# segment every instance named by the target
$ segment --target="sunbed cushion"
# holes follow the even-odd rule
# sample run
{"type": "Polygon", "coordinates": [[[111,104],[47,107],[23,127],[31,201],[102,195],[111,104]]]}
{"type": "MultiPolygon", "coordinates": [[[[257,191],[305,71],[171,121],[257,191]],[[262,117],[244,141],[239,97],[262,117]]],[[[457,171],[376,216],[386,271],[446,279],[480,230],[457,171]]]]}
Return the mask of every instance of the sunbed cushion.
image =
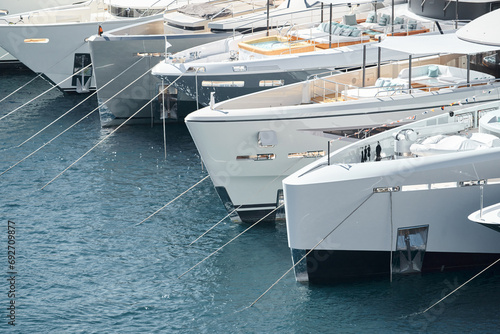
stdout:
{"type": "Polygon", "coordinates": [[[343,23],[346,25],[352,26],[357,25],[356,16],[355,14],[350,14],[352,15],[344,15],[343,18],[343,23]]]}
{"type": "Polygon", "coordinates": [[[385,26],[389,24],[390,24],[390,16],[386,14],[382,14],[378,22],[379,25],[381,26],[385,26]]]}
{"type": "Polygon", "coordinates": [[[376,23],[377,21],[377,17],[375,13],[376,12],[370,12],[367,17],[365,22],[368,23],[376,23]]]}

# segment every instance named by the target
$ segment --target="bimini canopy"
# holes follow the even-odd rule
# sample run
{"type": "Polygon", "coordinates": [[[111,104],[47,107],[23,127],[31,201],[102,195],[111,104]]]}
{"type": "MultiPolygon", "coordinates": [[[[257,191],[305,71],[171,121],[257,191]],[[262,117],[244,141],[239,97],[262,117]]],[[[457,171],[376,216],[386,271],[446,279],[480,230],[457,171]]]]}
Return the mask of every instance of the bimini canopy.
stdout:
{"type": "Polygon", "coordinates": [[[388,37],[378,44],[379,47],[407,53],[412,55],[447,54],[474,54],[492,51],[500,50],[500,45],[498,46],[475,43],[459,39],[456,33],[447,33],[449,34],[429,35],[419,35],[399,37],[388,37]]]}

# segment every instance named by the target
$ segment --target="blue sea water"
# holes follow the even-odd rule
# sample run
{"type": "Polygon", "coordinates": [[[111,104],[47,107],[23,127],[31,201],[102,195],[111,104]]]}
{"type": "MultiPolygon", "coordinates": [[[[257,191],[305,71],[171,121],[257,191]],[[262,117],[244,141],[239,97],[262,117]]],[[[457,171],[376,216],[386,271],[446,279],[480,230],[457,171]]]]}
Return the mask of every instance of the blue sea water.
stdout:
{"type": "MultiPolygon", "coordinates": [[[[490,269],[425,314],[418,314],[476,274],[477,270],[397,278],[391,283],[388,279],[332,285],[305,285],[296,282],[291,271],[253,306],[249,306],[291,268],[285,225],[281,223],[255,226],[215,253],[220,248],[249,227],[225,220],[193,245],[188,245],[226,215],[209,178],[143,223],[139,223],[207,175],[188,132],[183,124],[168,124],[167,129],[167,156],[165,160],[162,126],[124,126],[42,190],[41,188],[114,130],[101,128],[96,111],[73,128],[15,167],[0,176],[0,274],[0,331],[24,333],[375,333],[500,333],[500,274],[490,269]],[[7,251],[9,219],[15,223],[15,299],[8,296],[10,287],[7,251]],[[15,300],[15,326],[8,325],[10,300],[15,300]],[[213,253],[213,255],[180,278],[178,277],[213,253]]],[[[59,121],[22,146],[18,145],[81,101],[85,96],[64,94],[55,89],[0,121],[0,173],[27,156],[98,106],[92,97],[59,121]]],[[[0,118],[52,86],[40,77],[24,89],[0,103],[0,118]]],[[[26,72],[0,73],[0,100],[36,75],[26,72]]]]}

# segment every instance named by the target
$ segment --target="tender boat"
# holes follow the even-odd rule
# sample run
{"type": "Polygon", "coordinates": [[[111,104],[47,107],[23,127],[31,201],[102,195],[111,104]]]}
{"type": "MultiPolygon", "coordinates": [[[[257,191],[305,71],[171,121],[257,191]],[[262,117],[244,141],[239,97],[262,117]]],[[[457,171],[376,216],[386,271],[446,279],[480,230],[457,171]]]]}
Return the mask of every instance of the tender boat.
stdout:
{"type": "Polygon", "coordinates": [[[466,107],[389,130],[344,147],[296,172],[283,181],[288,239],[294,263],[296,280],[304,282],[333,282],[358,278],[389,277],[393,275],[445,271],[487,265],[498,259],[500,252],[500,234],[491,232],[478,224],[471,224],[466,217],[478,206],[481,197],[486,205],[492,205],[500,197],[500,137],[482,131],[480,120],[500,117],[500,101],[466,107]]]}

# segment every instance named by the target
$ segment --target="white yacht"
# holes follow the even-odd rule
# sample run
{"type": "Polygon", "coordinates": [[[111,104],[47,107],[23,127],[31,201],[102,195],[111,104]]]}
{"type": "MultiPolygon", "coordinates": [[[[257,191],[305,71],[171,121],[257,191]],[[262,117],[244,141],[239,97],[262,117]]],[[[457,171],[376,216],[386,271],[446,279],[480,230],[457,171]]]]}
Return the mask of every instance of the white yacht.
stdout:
{"type": "MultiPolygon", "coordinates": [[[[101,35],[94,35],[89,38],[90,52],[93,63],[100,105],[101,126],[110,126],[119,124],[136,112],[155,96],[159,91],[159,81],[150,74],[144,75],[165,56],[166,52],[173,53],[198,45],[224,38],[234,33],[233,29],[215,33],[210,30],[209,24],[232,17],[243,18],[254,14],[262,16],[267,7],[267,0],[215,0],[206,2],[192,3],[182,6],[175,11],[169,11],[160,17],[155,17],[148,21],[134,24],[114,30],[106,31],[101,35]],[[120,74],[120,80],[112,80],[120,74]],[[134,81],[141,76],[141,80],[134,81]]],[[[161,120],[157,102],[153,103],[138,114],[128,123],[148,123],[161,120]]]]}
{"type": "Polygon", "coordinates": [[[211,93],[214,92],[217,102],[277,86],[303,81],[312,75],[341,68],[361,66],[364,59],[367,64],[379,61],[400,59],[407,54],[390,51],[383,52],[380,60],[376,43],[387,36],[399,36],[419,34],[453,28],[453,24],[442,23],[438,25],[434,21],[424,20],[416,20],[403,14],[407,11],[407,4],[400,4],[396,8],[386,7],[378,10],[373,24],[365,21],[370,14],[375,15],[374,11],[357,9],[356,13],[349,13],[347,6],[335,8],[335,14],[345,13],[331,22],[289,26],[284,30],[235,37],[195,47],[177,53],[157,65],[153,70],[153,74],[174,85],[178,89],[179,100],[182,94],[204,106],[209,105],[211,93]],[[395,22],[394,29],[390,22],[391,12],[395,11],[395,22]],[[387,23],[382,23],[382,18],[389,18],[387,23]]]}
{"type": "MultiPolygon", "coordinates": [[[[200,45],[232,36],[260,31],[267,33],[268,29],[286,26],[285,31],[292,23],[319,22],[323,16],[326,20],[329,14],[328,5],[323,9],[319,2],[305,0],[271,1],[268,9],[268,2],[263,0],[242,0],[234,1],[221,0],[210,2],[209,6],[204,5],[194,5],[177,12],[166,13],[163,18],[111,31],[104,32],[101,36],[94,35],[89,40],[97,84],[99,102],[104,103],[100,108],[101,126],[118,125],[135,113],[161,91],[161,80],[149,74],[132,83],[135,79],[151,69],[163,59],[183,50],[191,48],[189,52],[194,57],[200,57],[205,52],[200,45]],[[104,86],[120,73],[120,81],[104,86]],[[141,57],[146,58],[138,64],[134,65],[141,57]]],[[[159,122],[164,117],[176,119],[175,106],[164,113],[160,102],[164,98],[159,98],[141,111],[127,124],[159,122]]],[[[166,93],[165,101],[176,101],[185,98],[181,90],[177,96],[177,90],[172,86],[166,93]]],[[[331,0],[340,3],[346,8],[340,11],[335,7],[335,15],[340,15],[349,9],[343,1],[331,0]]],[[[370,0],[356,0],[356,2],[369,2],[364,6],[379,7],[376,2],[373,6],[370,0]]]]}
{"type": "MultiPolygon", "coordinates": [[[[44,2],[36,0],[0,0],[0,21],[4,16],[9,15],[47,8],[50,4],[51,7],[69,5],[79,1],[75,0],[55,0],[50,2],[44,2]]],[[[0,68],[4,68],[17,67],[21,66],[20,62],[6,51],[0,47],[0,68]]]]}
{"type": "Polygon", "coordinates": [[[102,0],[92,0],[74,5],[64,6],[12,15],[3,16],[0,20],[0,45],[34,72],[43,74],[65,91],[87,92],[95,87],[92,71],[89,47],[86,39],[91,35],[151,19],[149,15],[161,15],[165,8],[158,0],[148,0],[132,6],[132,1],[123,2],[116,0],[108,4],[102,0]]]}
{"type": "MultiPolygon", "coordinates": [[[[186,117],[185,121],[223,203],[230,212],[236,211],[233,220],[255,221],[269,214],[266,219],[282,218],[282,212],[274,212],[282,200],[282,183],[283,178],[327,153],[325,138],[342,138],[332,143],[331,149],[335,150],[370,133],[459,108],[461,104],[490,101],[500,98],[500,83],[493,76],[480,71],[467,70],[467,56],[452,54],[431,56],[343,73],[280,87],[239,97],[209,106],[192,113],[186,117]]],[[[414,39],[412,43],[427,43],[431,49],[449,39],[451,44],[461,44],[453,34],[424,37],[403,37],[414,39]],[[432,43],[430,37],[437,37],[432,43]]],[[[497,49],[474,44],[469,47],[475,52],[497,49]]]]}
{"type": "Polygon", "coordinates": [[[500,138],[482,131],[480,120],[496,121],[500,116],[500,101],[466,107],[386,131],[340,149],[287,177],[283,182],[288,240],[294,262],[296,280],[304,282],[334,282],[356,278],[379,277],[389,278],[393,275],[443,271],[487,265],[498,259],[500,252],[500,234],[491,232],[482,226],[468,221],[467,216],[478,207],[481,199],[487,205],[497,202],[500,195],[500,138]]]}

